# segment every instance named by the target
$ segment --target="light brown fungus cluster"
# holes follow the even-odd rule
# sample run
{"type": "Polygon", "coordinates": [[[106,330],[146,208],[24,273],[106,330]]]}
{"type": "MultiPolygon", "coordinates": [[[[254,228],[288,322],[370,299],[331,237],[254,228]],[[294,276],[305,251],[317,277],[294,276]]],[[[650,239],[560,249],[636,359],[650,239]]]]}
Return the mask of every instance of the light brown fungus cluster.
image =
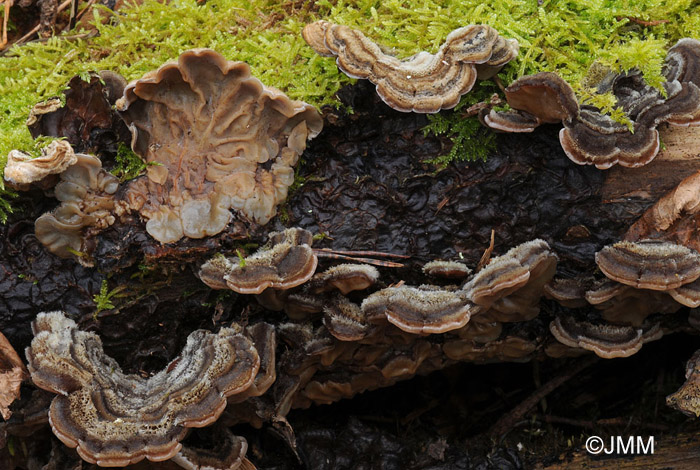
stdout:
{"type": "Polygon", "coordinates": [[[519,78],[506,88],[506,99],[512,109],[507,111],[486,110],[481,113],[481,122],[492,128],[508,132],[530,132],[543,123],[563,122],[564,127],[559,134],[562,147],[569,158],[577,164],[592,164],[601,169],[606,169],[616,164],[628,167],[637,167],[649,163],[658,153],[660,144],[657,126],[665,122],[673,125],[684,126],[700,124],[700,41],[687,38],[680,40],[668,51],[663,71],[666,81],[663,85],[663,92],[648,85],[640,72],[634,70],[621,74],[610,74],[597,84],[597,93],[611,92],[617,99],[617,104],[626,114],[632,122],[631,128],[625,124],[617,122],[593,106],[579,104],[571,87],[556,74],[546,72],[519,78]]]}
{"type": "Polygon", "coordinates": [[[216,335],[201,329],[191,333],[180,355],[163,370],[148,378],[124,374],[118,364],[103,352],[101,340],[95,334],[79,330],[74,322],[60,312],[40,313],[33,324],[34,338],[26,353],[33,382],[39,387],[57,394],[50,407],[49,418],[54,434],[67,446],[75,448],[83,460],[103,466],[124,466],[146,458],[153,461],[163,461],[175,456],[181,449],[180,441],[186,436],[189,428],[207,426],[216,420],[225,408],[228,398],[244,393],[255,383],[262,362],[257,349],[244,330],[233,328],[222,328],[216,335]]]}
{"type": "Polygon", "coordinates": [[[502,38],[495,29],[485,25],[470,25],[452,31],[435,55],[422,51],[408,59],[400,60],[383,52],[381,48],[357,30],[325,21],[318,21],[305,27],[302,34],[307,43],[321,56],[335,56],[338,67],[350,77],[367,79],[376,85],[377,93],[386,104],[399,111],[407,112],[434,113],[442,109],[450,109],[457,105],[461,96],[471,90],[477,78],[487,79],[493,76],[507,63],[516,57],[519,49],[517,40],[502,38]]]}
{"type": "Polygon", "coordinates": [[[275,215],[277,205],[286,198],[288,188],[294,180],[294,167],[305,147],[307,139],[316,136],[322,128],[322,121],[316,109],[305,103],[291,100],[278,90],[266,87],[251,75],[247,63],[228,61],[211,49],[185,51],[176,61],[167,64],[126,86],[123,98],[117,101],[117,107],[133,133],[132,149],[151,164],[146,176],[129,184],[126,197],[130,209],[137,211],[147,220],[147,232],[163,243],[175,242],[183,237],[200,238],[221,232],[231,219],[230,209],[234,209],[256,223],[265,224],[275,215]]]}

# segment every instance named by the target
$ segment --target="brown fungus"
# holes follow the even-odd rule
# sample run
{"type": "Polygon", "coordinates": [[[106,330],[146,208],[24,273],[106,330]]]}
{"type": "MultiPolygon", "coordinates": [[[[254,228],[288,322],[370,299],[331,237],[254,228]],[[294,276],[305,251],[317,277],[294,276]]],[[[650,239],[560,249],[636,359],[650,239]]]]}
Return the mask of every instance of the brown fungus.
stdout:
{"type": "Polygon", "coordinates": [[[329,332],[336,338],[342,341],[358,341],[364,338],[370,331],[371,325],[367,323],[365,315],[360,306],[352,302],[344,296],[336,295],[325,305],[323,323],[329,332]]]}
{"type": "Polygon", "coordinates": [[[132,210],[138,211],[146,221],[146,231],[162,243],[177,242],[181,237],[200,238],[221,232],[231,220],[230,208],[257,223],[266,224],[276,213],[277,205],[286,198],[288,188],[294,180],[294,168],[309,139],[317,135],[323,126],[317,110],[306,103],[291,100],[279,90],[266,87],[250,74],[249,66],[242,62],[230,62],[213,50],[197,49],[183,52],[179,58],[127,85],[117,107],[133,132],[132,149],[151,165],[146,176],[133,181],[127,189],[126,200],[132,210]]]}
{"type": "Polygon", "coordinates": [[[385,315],[387,320],[405,332],[416,334],[442,333],[460,328],[467,324],[475,306],[459,293],[428,286],[413,287],[405,286],[385,288],[370,295],[362,303],[362,310],[368,318],[380,318],[385,315]]]}
{"type": "Polygon", "coordinates": [[[596,254],[596,263],[603,273],[609,278],[624,284],[640,289],[646,289],[664,291],[677,288],[683,285],[694,281],[700,277],[700,254],[686,247],[672,243],[652,240],[643,240],[638,242],[620,242],[605,247],[596,254]]]}
{"type": "Polygon", "coordinates": [[[600,357],[607,358],[628,357],[639,351],[644,343],[662,338],[663,334],[658,324],[646,330],[629,326],[597,325],[587,322],[579,322],[570,316],[558,316],[550,324],[550,331],[559,342],[570,347],[586,349],[593,352],[600,357]]]}
{"type": "Polygon", "coordinates": [[[0,334],[0,413],[5,421],[9,419],[13,412],[8,408],[14,401],[20,397],[20,386],[23,380],[28,379],[28,373],[24,364],[15,350],[1,331],[0,334]]]}
{"type": "Polygon", "coordinates": [[[13,187],[20,189],[26,188],[28,184],[38,182],[50,175],[63,173],[67,168],[76,163],[78,159],[71,146],[68,142],[61,140],[54,140],[47,147],[41,150],[41,156],[37,158],[33,158],[28,154],[15,150],[9,152],[4,172],[4,179],[13,187]]]}
{"type": "Polygon", "coordinates": [[[501,321],[524,321],[534,318],[539,312],[539,301],[544,292],[544,285],[550,281],[556,270],[557,258],[545,241],[537,239],[516,246],[503,255],[493,259],[467,283],[461,288],[470,300],[484,309],[490,309],[488,313],[490,319],[501,321]]]}
{"type": "Polygon", "coordinates": [[[463,263],[455,261],[447,261],[437,260],[426,263],[421,270],[427,275],[447,279],[464,279],[471,273],[471,269],[467,267],[467,265],[463,263]]]}
{"type": "Polygon", "coordinates": [[[214,444],[205,447],[190,445],[185,442],[180,450],[171,460],[186,470],[248,470],[256,468],[245,458],[248,447],[246,439],[240,436],[234,435],[229,429],[222,426],[217,426],[206,430],[206,439],[214,444]]]}
{"type": "Polygon", "coordinates": [[[686,374],[685,372],[686,381],[678,391],[666,397],[666,404],[671,407],[676,409],[689,416],[698,418],[700,415],[700,350],[697,350],[689,360],[686,366],[686,374]]]}
{"type": "Polygon", "coordinates": [[[334,290],[338,290],[344,295],[356,290],[363,290],[373,285],[378,281],[379,273],[375,267],[365,264],[341,264],[332,267],[321,273],[315,275],[308,284],[307,292],[311,294],[318,294],[334,290]]]}
{"type": "MultiPolygon", "coordinates": [[[[119,179],[102,169],[101,161],[96,157],[84,154],[76,154],[77,161],[60,175],[60,181],[55,188],[55,196],[61,203],[54,211],[42,215],[36,220],[35,231],[37,239],[53,253],[65,259],[88,251],[84,246],[85,232],[89,227],[98,230],[105,229],[114,223],[117,204],[114,196],[119,186],[119,179]]],[[[80,255],[79,260],[84,263],[88,262],[80,255]]]]}
{"type": "Polygon", "coordinates": [[[305,230],[297,228],[291,228],[281,232],[275,232],[271,233],[267,244],[252,255],[240,260],[222,260],[220,256],[214,257],[202,266],[199,273],[201,280],[216,289],[221,288],[223,280],[228,288],[242,294],[261,294],[266,288],[285,289],[295,287],[309,280],[314,273],[317,265],[317,258],[310,246],[313,241],[311,233],[305,230]]]}
{"type": "Polygon", "coordinates": [[[378,45],[371,41],[361,32],[342,25],[336,25],[326,21],[319,21],[305,26],[302,34],[307,43],[319,54],[325,56],[335,56],[338,67],[350,77],[366,79],[376,85],[377,93],[386,104],[401,112],[435,113],[442,109],[450,109],[457,105],[461,96],[471,90],[477,78],[484,79],[492,77],[508,62],[517,56],[518,42],[502,38],[497,31],[487,25],[472,25],[460,28],[449,33],[445,41],[436,54],[431,54],[424,51],[404,60],[385,54],[378,45]]]}
{"type": "Polygon", "coordinates": [[[26,352],[32,379],[38,387],[57,393],[50,406],[49,419],[53,432],[67,446],[74,448],[84,460],[103,466],[124,466],[146,458],[153,461],[163,461],[172,457],[182,448],[180,443],[190,427],[203,427],[215,421],[226,407],[226,398],[245,391],[253,383],[260,366],[260,359],[252,342],[233,328],[222,328],[217,335],[200,329],[191,333],[180,355],[164,369],[149,378],[124,374],[116,361],[104,354],[100,338],[93,333],[79,330],[74,322],[59,312],[39,313],[32,326],[35,336],[26,352]]]}

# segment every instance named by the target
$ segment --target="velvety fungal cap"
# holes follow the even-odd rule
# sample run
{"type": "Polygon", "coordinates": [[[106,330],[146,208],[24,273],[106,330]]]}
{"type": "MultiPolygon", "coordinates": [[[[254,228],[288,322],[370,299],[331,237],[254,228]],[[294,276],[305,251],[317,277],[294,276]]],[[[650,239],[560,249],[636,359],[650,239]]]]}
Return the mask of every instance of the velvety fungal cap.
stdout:
{"type": "Polygon", "coordinates": [[[146,221],[147,232],[162,243],[173,243],[183,237],[200,238],[220,233],[231,220],[230,208],[257,223],[265,224],[275,215],[277,205],[286,198],[288,188],[294,180],[294,167],[305,148],[307,139],[315,137],[322,129],[322,120],[316,109],[305,103],[292,100],[278,90],[266,87],[257,79],[251,76],[249,66],[242,62],[230,62],[213,50],[197,49],[183,52],[177,61],[170,62],[127,85],[117,107],[132,130],[132,149],[148,162],[161,165],[149,167],[147,175],[130,183],[126,197],[132,210],[138,211],[146,221]]]}
{"type": "Polygon", "coordinates": [[[458,293],[428,286],[414,287],[402,286],[383,289],[372,294],[365,299],[362,304],[362,309],[367,317],[375,317],[382,313],[386,316],[388,321],[404,331],[415,334],[423,334],[442,333],[460,328],[467,324],[471,316],[473,305],[458,293]]]}
{"type": "Polygon", "coordinates": [[[330,333],[336,338],[342,341],[358,341],[364,338],[368,333],[371,327],[367,322],[365,315],[360,306],[352,302],[342,295],[337,295],[325,303],[323,323],[330,333]]]}
{"type": "Polygon", "coordinates": [[[344,295],[356,290],[363,290],[375,284],[379,277],[379,272],[374,266],[363,264],[341,264],[331,267],[322,273],[316,274],[310,282],[308,288],[308,293],[317,294],[333,290],[338,290],[344,295]]]}
{"type": "Polygon", "coordinates": [[[488,113],[480,114],[480,119],[483,124],[488,127],[495,130],[511,133],[526,133],[534,131],[540,124],[540,120],[535,116],[525,112],[516,110],[498,111],[492,109],[488,113]]]}
{"type": "Polygon", "coordinates": [[[423,267],[422,270],[426,275],[449,279],[464,279],[471,273],[471,269],[466,264],[455,261],[447,261],[437,260],[426,263],[423,267]]]}
{"type": "Polygon", "coordinates": [[[485,307],[489,307],[498,300],[509,295],[527,284],[530,278],[532,269],[539,266],[543,262],[550,264],[551,257],[556,265],[556,258],[552,253],[547,243],[539,238],[516,246],[503,255],[494,258],[466,284],[462,288],[473,303],[485,307]]]}
{"type": "Polygon", "coordinates": [[[700,307],[700,278],[690,283],[685,284],[675,289],[668,290],[669,295],[675,300],[681,304],[688,307],[695,308],[700,307]]]}
{"type": "Polygon", "coordinates": [[[643,329],[626,326],[598,325],[587,322],[579,322],[570,316],[559,316],[550,323],[550,331],[558,341],[567,346],[580,348],[592,351],[598,356],[606,359],[631,356],[639,351],[644,343],[661,338],[662,334],[661,330],[657,324],[645,333],[643,329]]]}
{"type": "Polygon", "coordinates": [[[307,43],[319,54],[325,56],[335,56],[338,67],[350,77],[367,79],[376,85],[378,94],[387,105],[399,111],[408,112],[431,113],[456,106],[461,96],[471,90],[477,78],[488,78],[497,73],[499,69],[518,54],[518,41],[502,39],[494,29],[484,25],[472,25],[453,30],[435,55],[422,51],[408,59],[400,60],[383,52],[380,47],[357,30],[323,21],[306,25],[302,34],[307,43]]]}
{"type": "Polygon", "coordinates": [[[37,158],[33,158],[28,154],[15,150],[9,152],[4,172],[4,179],[9,183],[13,185],[23,185],[39,181],[49,175],[62,173],[70,166],[77,162],[77,158],[71,146],[68,142],[61,140],[54,140],[46,147],[41,150],[41,156],[37,158]]]}
{"type": "Polygon", "coordinates": [[[105,355],[99,337],[93,333],[79,330],[76,324],[61,312],[39,313],[32,326],[35,336],[26,352],[34,385],[58,394],[52,401],[48,417],[54,433],[66,446],[73,447],[84,460],[103,466],[124,466],[146,458],[153,461],[162,461],[173,457],[180,449],[188,428],[206,426],[217,419],[226,406],[226,397],[245,391],[253,383],[260,366],[260,359],[251,341],[235,329],[223,327],[216,335],[201,329],[191,333],[180,355],[164,369],[149,378],[124,374],[116,361],[105,355]]]}
{"type": "Polygon", "coordinates": [[[569,308],[578,308],[586,305],[587,303],[585,296],[587,289],[589,283],[585,280],[577,279],[553,279],[544,286],[544,292],[547,297],[558,301],[562,305],[569,308]]]}
{"type": "Polygon", "coordinates": [[[314,274],[317,264],[317,258],[311,247],[312,241],[312,236],[310,232],[297,228],[291,228],[281,232],[271,232],[268,244],[241,262],[235,259],[231,261],[232,267],[224,277],[227,285],[230,289],[243,294],[261,294],[266,288],[285,289],[295,287],[309,280],[314,274]]]}
{"type": "Polygon", "coordinates": [[[234,263],[223,255],[216,255],[202,265],[198,273],[199,278],[208,286],[213,289],[221,290],[225,289],[229,289],[225,277],[234,267],[234,263]]]}
{"type": "Polygon", "coordinates": [[[39,217],[35,224],[35,232],[37,239],[53,253],[65,259],[83,251],[83,237],[86,228],[105,229],[115,222],[116,193],[119,186],[119,179],[102,169],[100,158],[84,154],[75,154],[77,161],[60,175],[60,181],[55,187],[55,197],[62,202],[53,212],[46,213],[39,217]]]}
{"type": "Polygon", "coordinates": [[[624,284],[637,288],[665,291],[676,288],[700,278],[700,254],[684,246],[668,242],[649,240],[644,240],[639,242],[619,242],[613,245],[604,247],[600,252],[596,253],[596,262],[603,273],[609,278],[624,284]]]}

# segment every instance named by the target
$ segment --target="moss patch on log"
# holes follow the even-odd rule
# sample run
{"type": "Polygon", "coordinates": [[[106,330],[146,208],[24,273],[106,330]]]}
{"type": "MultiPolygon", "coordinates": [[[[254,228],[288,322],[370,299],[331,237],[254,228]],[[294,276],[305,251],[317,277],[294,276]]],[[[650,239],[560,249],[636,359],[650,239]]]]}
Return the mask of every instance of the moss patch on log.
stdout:
{"type": "MultiPolygon", "coordinates": [[[[306,23],[321,18],[362,30],[368,37],[404,58],[420,50],[435,51],[452,29],[469,24],[484,23],[496,28],[505,37],[517,39],[521,46],[519,57],[500,72],[501,80],[506,84],[522,75],[545,71],[556,71],[575,86],[580,96],[592,95],[583,80],[595,62],[616,70],[640,67],[649,83],[661,84],[661,64],[667,48],[680,37],[700,37],[700,3],[695,0],[505,0],[490,2],[471,0],[392,0],[380,2],[375,0],[335,1],[210,0],[203,4],[190,0],[176,0],[166,3],[155,0],[146,0],[139,4],[126,5],[116,14],[101,6],[93,7],[94,20],[90,26],[97,34],[72,31],[58,37],[13,48],[0,59],[0,173],[4,167],[7,154],[12,149],[28,151],[35,147],[24,123],[31,108],[35,103],[58,94],[73,75],[95,70],[114,70],[133,80],[192,47],[209,47],[217,50],[229,59],[249,62],[254,75],[267,84],[281,89],[294,99],[300,99],[316,105],[339,105],[335,94],[340,87],[353,81],[338,71],[333,59],[318,56],[301,38],[300,31],[306,23]]],[[[446,112],[433,118],[436,128],[457,134],[461,141],[471,138],[472,126],[459,126],[459,113],[446,112]]],[[[465,98],[467,104],[483,100],[497,89],[491,80],[477,85],[473,93],[465,98]]],[[[473,159],[466,147],[456,146],[452,155],[464,160],[473,159]]],[[[0,221],[8,210],[7,197],[0,193],[0,221]]],[[[599,105],[614,112],[614,103],[603,102],[599,105]]]]}

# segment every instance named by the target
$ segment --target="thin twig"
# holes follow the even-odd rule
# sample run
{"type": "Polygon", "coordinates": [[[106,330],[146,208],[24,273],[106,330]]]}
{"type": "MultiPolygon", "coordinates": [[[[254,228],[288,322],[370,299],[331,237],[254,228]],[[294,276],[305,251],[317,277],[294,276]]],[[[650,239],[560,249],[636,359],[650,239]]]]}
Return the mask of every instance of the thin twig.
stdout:
{"type": "MultiPolygon", "coordinates": [[[[14,43],[14,45],[20,45],[28,40],[40,30],[40,24],[36,26],[26,34],[19,39],[19,40],[14,43]]],[[[57,10],[57,14],[66,9],[70,5],[72,0],[66,0],[59,6],[57,10]]]]}
{"type": "Polygon", "coordinates": [[[337,253],[321,251],[317,251],[317,249],[314,249],[315,254],[319,257],[324,257],[334,259],[338,259],[349,260],[362,263],[370,264],[382,267],[386,267],[397,268],[404,267],[403,264],[390,261],[380,260],[369,258],[357,257],[342,255],[337,253]]]}
{"type": "Polygon", "coordinates": [[[647,27],[656,26],[662,24],[670,23],[670,20],[664,19],[666,20],[652,20],[648,21],[640,19],[635,17],[629,16],[617,16],[615,20],[620,21],[623,19],[626,19],[633,23],[635,23],[647,27]]]}
{"type": "Polygon", "coordinates": [[[372,256],[392,258],[407,259],[411,257],[410,255],[406,255],[389,253],[376,251],[362,250],[339,250],[328,248],[314,248],[313,250],[318,253],[319,252],[329,253],[333,254],[367,256],[372,256]]]}
{"type": "Polygon", "coordinates": [[[550,380],[510,411],[503,415],[491,428],[488,433],[494,436],[500,436],[506,433],[514,427],[520,420],[546,396],[586,368],[599,360],[597,356],[592,356],[581,361],[573,367],[569,369],[564,373],[550,380]]]}

